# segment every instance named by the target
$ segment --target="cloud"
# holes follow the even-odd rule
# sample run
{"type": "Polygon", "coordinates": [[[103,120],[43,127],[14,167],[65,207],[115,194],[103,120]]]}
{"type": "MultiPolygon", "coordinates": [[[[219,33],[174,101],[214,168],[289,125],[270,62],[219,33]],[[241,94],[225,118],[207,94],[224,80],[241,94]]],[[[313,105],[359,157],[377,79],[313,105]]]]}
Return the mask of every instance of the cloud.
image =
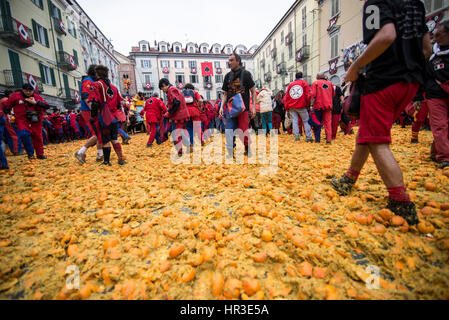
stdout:
{"type": "Polygon", "coordinates": [[[252,1],[232,0],[225,1],[207,0],[193,0],[187,1],[173,0],[169,1],[119,0],[76,0],[108,39],[111,39],[116,50],[124,54],[129,54],[132,46],[136,46],[139,40],[149,40],[154,46],[154,41],[166,41],[170,42],[179,41],[184,44],[188,41],[225,44],[229,43],[233,45],[242,44],[248,47],[260,44],[293,4],[293,0],[279,0],[275,2],[267,0],[252,1]]]}

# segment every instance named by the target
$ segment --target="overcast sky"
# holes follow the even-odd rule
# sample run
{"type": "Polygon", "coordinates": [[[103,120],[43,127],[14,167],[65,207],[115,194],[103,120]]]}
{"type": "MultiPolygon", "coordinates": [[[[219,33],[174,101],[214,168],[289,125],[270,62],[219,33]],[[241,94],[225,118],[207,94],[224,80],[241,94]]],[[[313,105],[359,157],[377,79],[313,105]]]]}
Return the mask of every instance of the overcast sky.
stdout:
{"type": "Polygon", "coordinates": [[[171,42],[180,41],[184,46],[188,40],[197,43],[206,42],[210,44],[219,43],[223,45],[229,43],[233,45],[242,44],[249,48],[254,45],[260,45],[269,33],[293,4],[295,0],[229,0],[225,1],[209,0],[191,0],[187,1],[173,0],[76,0],[108,39],[112,39],[114,49],[128,56],[132,46],[136,46],[139,40],[149,40],[153,46],[155,40],[171,42]]]}

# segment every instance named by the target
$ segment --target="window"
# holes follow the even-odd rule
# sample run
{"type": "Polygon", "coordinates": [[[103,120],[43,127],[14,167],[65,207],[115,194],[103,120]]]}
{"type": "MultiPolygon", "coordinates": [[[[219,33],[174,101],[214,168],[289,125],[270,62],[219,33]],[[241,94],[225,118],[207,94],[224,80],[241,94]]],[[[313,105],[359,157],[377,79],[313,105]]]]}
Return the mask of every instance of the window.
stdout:
{"type": "Polygon", "coordinates": [[[425,8],[426,6],[426,11],[428,14],[440,10],[444,7],[444,0],[424,0],[425,8]]]}
{"type": "Polygon", "coordinates": [[[302,10],[302,30],[305,30],[307,27],[307,10],[305,6],[302,10]]]}
{"type": "Polygon", "coordinates": [[[332,36],[330,40],[331,42],[331,50],[330,55],[331,53],[330,59],[331,59],[335,58],[339,56],[339,35],[338,33],[333,36],[332,36]]]}
{"type": "Polygon", "coordinates": [[[147,69],[151,68],[151,61],[149,60],[141,60],[141,67],[147,69]]]}
{"type": "Polygon", "coordinates": [[[214,62],[214,67],[217,68],[221,68],[221,66],[220,62],[216,61],[218,62],[214,62]]]}
{"type": "Polygon", "coordinates": [[[151,85],[152,81],[152,73],[144,73],[143,75],[145,83],[145,84],[150,83],[151,85]]]}
{"type": "Polygon", "coordinates": [[[228,54],[231,54],[232,53],[232,49],[230,48],[227,49],[228,54]]]}
{"type": "Polygon", "coordinates": [[[215,82],[217,83],[221,83],[219,84],[223,83],[223,75],[216,75],[215,78],[215,82]]]}
{"type": "Polygon", "coordinates": [[[169,68],[170,66],[170,61],[166,60],[162,60],[161,63],[161,67],[164,68],[169,68]]]}
{"type": "Polygon", "coordinates": [[[195,53],[195,51],[194,47],[190,46],[189,49],[189,53],[195,53]]]}
{"type": "Polygon", "coordinates": [[[175,47],[175,52],[178,53],[182,52],[181,51],[180,47],[178,46],[175,47]]]}
{"type": "Polygon", "coordinates": [[[183,69],[184,67],[184,62],[182,61],[175,61],[175,68],[178,69],[183,69]]]}
{"type": "Polygon", "coordinates": [[[165,46],[161,46],[161,50],[162,52],[166,52],[167,51],[167,47],[164,45],[165,46]]]}
{"type": "Polygon", "coordinates": [[[206,90],[206,98],[207,100],[211,100],[211,91],[210,90],[206,90]]]}
{"type": "Polygon", "coordinates": [[[308,74],[308,71],[307,64],[306,62],[304,65],[303,63],[303,75],[305,78],[308,74]]]}
{"type": "Polygon", "coordinates": [[[147,48],[147,46],[146,45],[142,45],[142,51],[148,51],[147,48]]]}
{"type": "Polygon", "coordinates": [[[288,46],[289,54],[289,59],[292,59],[293,55],[293,47],[292,43],[288,46]]]}
{"type": "Polygon", "coordinates": [[[206,76],[204,77],[203,78],[203,82],[209,83],[213,81],[212,80],[211,76],[206,76]]]}
{"type": "Polygon", "coordinates": [[[288,27],[289,33],[292,32],[292,22],[289,22],[288,27]]]}
{"type": "Polygon", "coordinates": [[[31,0],[33,3],[41,9],[43,10],[43,0],[31,0]]]}
{"type": "Polygon", "coordinates": [[[76,37],[76,28],[74,23],[71,19],[67,19],[68,25],[68,31],[75,39],[76,37]]]}
{"type": "Polygon", "coordinates": [[[281,34],[281,41],[280,41],[282,45],[284,41],[284,31],[282,31],[281,34]]]}
{"type": "Polygon", "coordinates": [[[42,82],[47,85],[54,86],[56,85],[55,79],[54,70],[43,64],[39,63],[39,67],[40,69],[42,82]]]}
{"type": "Polygon", "coordinates": [[[198,79],[198,75],[190,75],[190,83],[194,84],[199,83],[198,79]]]}
{"type": "Polygon", "coordinates": [[[34,20],[32,20],[33,29],[34,33],[35,40],[41,44],[47,47],[49,47],[48,33],[46,28],[45,28],[40,25],[34,20]]]}
{"type": "Polygon", "coordinates": [[[202,50],[203,53],[207,53],[207,47],[203,47],[202,50]]]}
{"type": "Polygon", "coordinates": [[[335,17],[336,16],[340,13],[340,0],[331,0],[331,18],[335,17]]]}
{"type": "Polygon", "coordinates": [[[52,17],[59,18],[57,19],[62,20],[61,10],[57,7],[50,1],[49,2],[49,10],[52,15],[52,17]]]}
{"type": "Polygon", "coordinates": [[[307,45],[307,34],[303,34],[303,38],[302,36],[303,42],[303,47],[307,45]]]}
{"type": "Polygon", "coordinates": [[[220,49],[217,47],[215,47],[215,53],[218,54],[220,53],[220,49]]]}
{"type": "Polygon", "coordinates": [[[197,68],[197,62],[195,61],[189,61],[189,65],[190,69],[197,68]]]}
{"type": "Polygon", "coordinates": [[[176,74],[176,83],[185,83],[184,81],[185,77],[184,79],[184,74],[176,74]]]}

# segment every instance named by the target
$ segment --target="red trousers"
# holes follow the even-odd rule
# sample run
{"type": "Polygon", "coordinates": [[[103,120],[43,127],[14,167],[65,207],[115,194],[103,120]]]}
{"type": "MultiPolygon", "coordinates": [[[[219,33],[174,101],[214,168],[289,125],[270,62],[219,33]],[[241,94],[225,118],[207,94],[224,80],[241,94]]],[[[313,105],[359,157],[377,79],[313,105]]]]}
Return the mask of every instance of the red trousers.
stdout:
{"type": "Polygon", "coordinates": [[[332,114],[332,140],[335,140],[337,136],[338,129],[341,117],[341,114],[332,114]]]}
{"type": "Polygon", "coordinates": [[[43,138],[42,131],[42,119],[40,122],[36,123],[30,123],[29,121],[18,118],[16,118],[17,124],[18,129],[19,131],[24,130],[28,131],[31,135],[31,139],[32,145],[35,150],[37,156],[43,156],[44,154],[43,138]]]}
{"type": "Polygon", "coordinates": [[[90,120],[91,120],[91,112],[89,111],[82,111],[81,114],[83,119],[87,125],[91,133],[97,137],[98,141],[99,144],[102,145],[101,134],[99,123],[98,119],[93,120],[93,126],[92,124],[90,120]]]}
{"type": "Polygon", "coordinates": [[[279,130],[280,129],[282,118],[281,120],[281,115],[277,113],[273,112],[272,115],[272,121],[273,129],[279,130]]]}
{"type": "Polygon", "coordinates": [[[427,100],[429,110],[430,114],[430,120],[431,128],[434,138],[434,145],[436,153],[436,158],[438,162],[449,161],[449,98],[445,99],[431,99],[427,100]]]}

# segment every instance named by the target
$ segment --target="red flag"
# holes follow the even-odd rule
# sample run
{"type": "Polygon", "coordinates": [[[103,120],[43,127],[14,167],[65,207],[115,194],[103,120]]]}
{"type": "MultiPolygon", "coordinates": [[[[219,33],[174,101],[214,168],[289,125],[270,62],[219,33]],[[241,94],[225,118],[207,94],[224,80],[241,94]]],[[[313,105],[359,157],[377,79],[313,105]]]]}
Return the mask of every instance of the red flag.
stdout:
{"type": "Polygon", "coordinates": [[[147,90],[151,90],[152,86],[151,87],[151,83],[146,83],[146,88],[147,90]]]}
{"type": "Polygon", "coordinates": [[[26,73],[25,76],[26,74],[27,83],[31,85],[34,89],[37,94],[38,92],[38,84],[36,76],[29,74],[26,73]]]}
{"type": "Polygon", "coordinates": [[[68,54],[69,60],[69,62],[72,67],[72,68],[77,69],[77,65],[76,65],[74,57],[72,55],[68,54]]]}
{"type": "Polygon", "coordinates": [[[23,24],[18,21],[16,21],[17,27],[18,32],[20,37],[24,42],[31,43],[31,39],[27,29],[23,24]]]}
{"type": "Polygon", "coordinates": [[[202,70],[202,75],[203,77],[208,76],[212,76],[214,75],[213,70],[212,62],[206,62],[208,63],[203,63],[201,64],[202,70]]]}

